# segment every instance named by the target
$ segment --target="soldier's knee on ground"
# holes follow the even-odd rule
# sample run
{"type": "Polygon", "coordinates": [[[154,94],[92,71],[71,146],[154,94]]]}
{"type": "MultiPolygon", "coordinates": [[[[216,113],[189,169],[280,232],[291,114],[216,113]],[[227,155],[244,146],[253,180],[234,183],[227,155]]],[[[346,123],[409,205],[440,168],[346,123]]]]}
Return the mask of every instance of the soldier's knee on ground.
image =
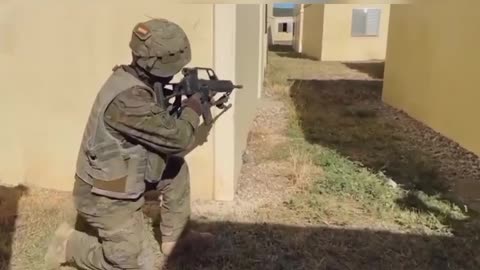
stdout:
{"type": "Polygon", "coordinates": [[[143,216],[141,212],[136,212],[128,219],[124,220],[120,226],[115,226],[111,221],[105,222],[106,228],[105,230],[99,230],[99,235],[102,241],[103,254],[107,262],[116,268],[123,269],[138,269],[139,265],[138,258],[141,253],[144,246],[144,238],[145,240],[144,229],[143,216]]]}
{"type": "Polygon", "coordinates": [[[120,241],[114,239],[110,239],[114,241],[105,242],[103,246],[104,255],[107,262],[116,268],[123,269],[138,269],[139,265],[138,257],[142,253],[143,243],[143,239],[135,237],[130,237],[127,239],[123,239],[120,241]]]}

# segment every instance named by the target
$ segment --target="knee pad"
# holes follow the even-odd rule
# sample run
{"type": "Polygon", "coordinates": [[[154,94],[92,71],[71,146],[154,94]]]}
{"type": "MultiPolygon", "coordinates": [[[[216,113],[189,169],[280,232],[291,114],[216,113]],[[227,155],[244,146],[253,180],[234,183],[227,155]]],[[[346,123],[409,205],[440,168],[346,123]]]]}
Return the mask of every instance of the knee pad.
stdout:
{"type": "Polygon", "coordinates": [[[108,242],[104,243],[103,247],[105,259],[108,263],[117,268],[122,269],[134,269],[139,267],[139,261],[138,259],[142,252],[142,239],[135,238],[131,238],[120,242],[108,242]]]}

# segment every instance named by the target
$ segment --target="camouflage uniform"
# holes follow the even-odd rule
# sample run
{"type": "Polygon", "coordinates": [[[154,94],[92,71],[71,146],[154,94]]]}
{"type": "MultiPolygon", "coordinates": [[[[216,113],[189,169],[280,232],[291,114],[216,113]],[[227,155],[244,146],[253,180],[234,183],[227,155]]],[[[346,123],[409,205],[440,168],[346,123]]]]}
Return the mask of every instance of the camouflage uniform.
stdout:
{"type": "MultiPolygon", "coordinates": [[[[140,264],[147,263],[150,258],[138,257],[145,253],[144,221],[141,209],[144,203],[143,195],[147,186],[152,186],[161,191],[163,200],[161,211],[160,230],[162,234],[162,242],[175,242],[182,233],[190,214],[190,199],[189,172],[185,160],[178,155],[188,149],[193,144],[195,131],[198,126],[201,107],[198,95],[187,99],[183,106],[175,113],[157,102],[158,97],[153,89],[153,82],[158,81],[166,82],[190,61],[190,50],[188,40],[182,30],[176,25],[165,20],[158,19],[139,24],[135,27],[130,45],[133,50],[133,65],[116,67],[110,77],[99,92],[93,106],[84,134],[78,157],[75,184],[73,192],[75,205],[78,213],[78,219],[95,230],[93,234],[78,227],[74,231],[69,231],[63,244],[65,261],[73,262],[82,269],[142,269],[140,264]]],[[[52,244],[47,255],[47,260],[55,251],[52,244]]],[[[143,269],[152,269],[147,264],[143,269]]]]}

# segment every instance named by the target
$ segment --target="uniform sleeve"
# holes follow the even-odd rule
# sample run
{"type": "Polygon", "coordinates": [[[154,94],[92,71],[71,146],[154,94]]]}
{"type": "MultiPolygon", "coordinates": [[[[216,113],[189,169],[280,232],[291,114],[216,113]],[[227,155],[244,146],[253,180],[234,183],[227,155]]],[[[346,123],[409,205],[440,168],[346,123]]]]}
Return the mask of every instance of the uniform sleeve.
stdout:
{"type": "Polygon", "coordinates": [[[199,124],[199,117],[197,113],[188,107],[184,108],[179,117],[172,116],[164,109],[155,103],[153,97],[149,91],[139,88],[133,88],[119,94],[108,107],[105,112],[105,123],[122,135],[157,152],[168,154],[173,154],[181,152],[187,149],[194,142],[194,133],[199,124]]]}

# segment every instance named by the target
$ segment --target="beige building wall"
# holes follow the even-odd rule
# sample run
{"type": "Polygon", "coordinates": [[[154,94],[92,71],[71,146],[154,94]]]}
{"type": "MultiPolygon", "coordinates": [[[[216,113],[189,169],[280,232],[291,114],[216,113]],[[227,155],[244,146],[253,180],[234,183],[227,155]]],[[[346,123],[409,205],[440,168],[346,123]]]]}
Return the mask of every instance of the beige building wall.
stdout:
{"type": "MultiPolygon", "coordinates": [[[[48,0],[41,3],[34,1],[24,1],[2,7],[6,14],[11,14],[9,27],[3,27],[2,32],[11,37],[8,47],[3,45],[0,53],[5,60],[0,63],[2,70],[9,70],[9,76],[3,79],[3,89],[11,89],[3,95],[8,101],[2,106],[6,112],[0,116],[2,122],[6,123],[3,142],[8,141],[8,148],[0,153],[0,177],[3,182],[13,183],[24,182],[29,184],[66,190],[71,189],[76,157],[84,126],[92,103],[98,90],[109,75],[113,65],[127,63],[131,60],[128,46],[131,30],[137,21],[148,19],[147,16],[168,18],[177,22],[185,29],[191,40],[193,49],[193,59],[191,65],[209,66],[213,65],[212,36],[213,5],[167,5],[153,1],[136,1],[134,5],[128,2],[104,1],[87,4],[82,1],[60,1],[48,0]]],[[[211,143],[207,143],[189,155],[192,174],[201,179],[213,179],[213,147],[211,143]]],[[[209,189],[207,181],[195,189],[209,189]]]]}
{"type": "Polygon", "coordinates": [[[314,58],[321,59],[322,55],[323,41],[325,9],[325,5],[321,4],[304,4],[303,16],[302,35],[302,50],[301,52],[314,58]]]}
{"type": "Polygon", "coordinates": [[[295,48],[297,52],[301,52],[307,55],[323,61],[356,61],[383,60],[385,57],[388,33],[388,28],[390,5],[386,4],[303,4],[303,13],[299,12],[296,18],[297,21],[303,21],[301,32],[295,32],[302,34],[296,36],[295,48]],[[380,28],[378,36],[364,37],[352,37],[351,33],[352,23],[352,12],[353,8],[381,8],[380,28]]]}
{"type": "MultiPolygon", "coordinates": [[[[213,126],[214,152],[214,173],[215,173],[212,197],[218,200],[228,200],[232,199],[235,187],[233,179],[235,178],[234,172],[235,170],[235,137],[234,123],[235,107],[223,113],[213,126]]],[[[216,53],[214,57],[214,66],[218,76],[221,78],[231,78],[235,83],[239,83],[236,79],[236,67],[235,63],[236,53],[236,15],[237,17],[236,5],[232,4],[215,6],[214,35],[214,45],[216,53]]],[[[231,103],[234,103],[236,92],[231,97],[231,103]]],[[[213,112],[216,116],[220,111],[214,109],[213,112]]]]}
{"type": "Polygon", "coordinates": [[[297,52],[302,52],[303,29],[304,9],[304,4],[296,4],[294,8],[294,20],[295,26],[294,25],[293,43],[292,41],[293,49],[297,52]]]}
{"type": "Polygon", "coordinates": [[[385,59],[388,31],[388,27],[390,8],[390,4],[356,4],[352,5],[348,4],[332,4],[325,5],[323,35],[322,61],[354,61],[381,60],[385,59]],[[351,37],[352,12],[352,8],[377,8],[381,9],[380,27],[379,36],[371,37],[351,37]]]}
{"type": "Polygon", "coordinates": [[[273,8],[273,4],[267,4],[267,19],[268,29],[267,33],[268,45],[272,45],[273,43],[273,33],[274,23],[273,8]]]}
{"type": "Polygon", "coordinates": [[[234,105],[237,109],[234,116],[235,130],[235,169],[235,179],[238,179],[242,163],[242,156],[245,149],[249,132],[254,119],[259,97],[262,89],[263,76],[262,75],[262,63],[260,62],[262,50],[262,23],[261,10],[260,5],[250,4],[242,4],[237,7],[236,65],[236,80],[244,86],[236,95],[235,103],[234,105]],[[252,63],[258,63],[253,66],[252,63]]]}
{"type": "Polygon", "coordinates": [[[480,42],[480,18],[477,13],[480,8],[480,2],[473,0],[464,0],[461,5],[455,1],[445,1],[423,0],[410,5],[394,5],[392,9],[385,73],[384,98],[385,102],[403,110],[415,118],[425,123],[446,136],[456,141],[466,148],[480,155],[480,128],[477,124],[480,111],[478,104],[480,97],[480,78],[477,74],[480,57],[478,46],[480,42]]]}
{"type": "Polygon", "coordinates": [[[265,72],[266,67],[267,63],[268,47],[269,43],[268,39],[269,23],[268,15],[269,11],[269,5],[267,4],[263,4],[263,13],[262,17],[263,21],[262,23],[264,28],[263,31],[263,41],[262,45],[263,51],[262,50],[263,60],[263,72],[265,72]]]}
{"type": "MultiPolygon", "coordinates": [[[[183,27],[190,39],[193,51],[193,58],[190,66],[204,66],[216,68],[221,78],[234,80],[239,71],[235,71],[237,54],[234,47],[223,48],[214,45],[236,43],[236,28],[222,27],[215,20],[230,12],[237,13],[235,5],[189,4],[166,4],[162,2],[146,0],[123,2],[108,0],[87,3],[78,0],[66,1],[45,0],[40,3],[36,1],[5,1],[0,3],[0,34],[3,38],[0,44],[0,72],[5,75],[2,79],[2,112],[0,120],[4,124],[0,137],[2,148],[0,155],[0,182],[4,184],[23,183],[62,190],[71,190],[78,148],[90,108],[97,92],[109,75],[114,65],[130,62],[129,42],[131,30],[136,22],[153,17],[162,17],[173,20],[183,27]],[[219,65],[221,53],[234,57],[229,60],[223,59],[223,64],[219,65]],[[225,67],[225,76],[221,75],[218,67],[225,67]]],[[[215,145],[216,141],[226,140],[232,149],[232,162],[225,161],[226,170],[238,171],[238,156],[243,145],[241,141],[247,132],[246,127],[254,109],[249,107],[238,110],[234,107],[230,112],[240,118],[241,138],[234,137],[231,129],[219,129],[211,131],[206,142],[187,156],[192,178],[192,191],[195,198],[215,198],[217,181],[222,175],[224,183],[233,183],[237,174],[219,174],[217,160],[228,158],[229,153],[220,151],[215,145]]],[[[256,97],[258,89],[245,88],[246,94],[240,94],[241,98],[250,105],[255,103],[247,99],[256,97]]],[[[252,67],[261,67],[261,53],[254,52],[250,58],[252,67]]],[[[253,39],[249,42],[256,42],[257,50],[261,49],[258,44],[260,34],[256,32],[257,40],[253,39]]],[[[256,75],[239,77],[246,80],[254,79],[256,75]]],[[[248,107],[242,102],[235,107],[248,107]]],[[[239,82],[250,86],[256,83],[244,82],[239,82]]],[[[238,70],[246,71],[244,66],[238,70]]],[[[225,121],[234,121],[226,117],[225,121]]],[[[258,19],[253,21],[258,24],[258,19]]]]}
{"type": "Polygon", "coordinates": [[[225,9],[221,16],[216,16],[215,29],[221,29],[229,34],[215,37],[215,44],[218,48],[222,48],[220,54],[216,55],[215,65],[220,75],[234,78],[235,83],[242,84],[243,88],[233,94],[231,101],[233,105],[232,109],[223,114],[214,127],[215,145],[215,174],[214,198],[218,200],[233,200],[237,183],[242,165],[242,156],[246,146],[247,139],[257,106],[257,102],[261,94],[263,78],[264,60],[262,53],[266,50],[264,42],[265,38],[265,6],[256,4],[235,5],[219,5],[218,9],[225,9]]]}

